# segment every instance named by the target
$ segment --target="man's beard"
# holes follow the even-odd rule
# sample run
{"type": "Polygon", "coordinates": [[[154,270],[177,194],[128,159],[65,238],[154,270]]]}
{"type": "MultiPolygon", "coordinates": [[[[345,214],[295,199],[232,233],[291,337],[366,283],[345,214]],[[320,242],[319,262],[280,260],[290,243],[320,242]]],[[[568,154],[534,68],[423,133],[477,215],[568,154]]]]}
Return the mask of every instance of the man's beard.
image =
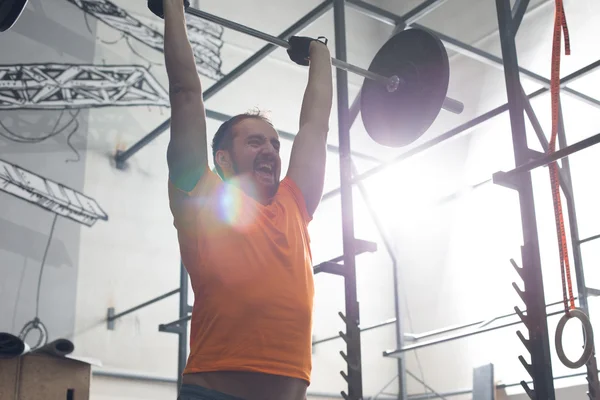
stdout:
{"type": "MultiPolygon", "coordinates": [[[[261,197],[269,199],[275,196],[278,190],[280,184],[279,180],[274,177],[274,184],[270,185],[260,184],[256,178],[255,174],[256,172],[254,168],[255,161],[254,160],[252,169],[249,173],[245,174],[250,177],[251,175],[251,181],[253,187],[248,189],[253,191],[261,197]]],[[[239,165],[235,157],[232,157],[232,168],[234,177],[239,177],[244,175],[240,170],[239,165]]]]}

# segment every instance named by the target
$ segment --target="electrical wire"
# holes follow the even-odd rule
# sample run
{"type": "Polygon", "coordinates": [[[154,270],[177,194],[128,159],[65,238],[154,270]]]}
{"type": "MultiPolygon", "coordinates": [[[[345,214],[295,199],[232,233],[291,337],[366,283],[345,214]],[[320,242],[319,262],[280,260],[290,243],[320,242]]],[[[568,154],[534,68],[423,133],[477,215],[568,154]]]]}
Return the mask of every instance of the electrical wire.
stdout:
{"type": "Polygon", "coordinates": [[[42,260],[38,277],[38,281],[36,295],[36,308],[35,317],[24,325],[19,335],[20,339],[24,341],[29,334],[34,330],[38,330],[40,333],[38,340],[34,346],[31,346],[32,351],[47,344],[48,336],[48,332],[46,327],[40,319],[39,316],[39,310],[41,287],[43,273],[48,253],[54,232],[56,224],[58,218],[58,214],[54,214],[50,232],[42,260]]]}
{"type": "Polygon", "coordinates": [[[79,153],[71,142],[73,135],[78,132],[79,126],[78,116],[81,111],[81,109],[74,111],[69,111],[68,113],[72,118],[59,128],[64,114],[67,109],[63,109],[60,113],[58,118],[53,128],[49,133],[39,137],[27,137],[15,131],[10,129],[0,120],[0,127],[6,132],[0,131],[0,136],[17,143],[34,144],[40,143],[46,140],[54,137],[64,132],[69,126],[74,125],[67,136],[67,144],[76,155],[78,159],[68,159],[64,162],[80,161],[81,158],[79,153]]]}

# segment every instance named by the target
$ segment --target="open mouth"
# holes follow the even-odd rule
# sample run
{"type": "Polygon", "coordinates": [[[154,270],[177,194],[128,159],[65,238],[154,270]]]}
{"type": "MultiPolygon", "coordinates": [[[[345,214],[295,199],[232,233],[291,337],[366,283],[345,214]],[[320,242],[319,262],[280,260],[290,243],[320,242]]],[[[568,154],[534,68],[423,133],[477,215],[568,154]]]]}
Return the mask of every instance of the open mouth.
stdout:
{"type": "Polygon", "coordinates": [[[262,162],[256,165],[255,169],[255,173],[260,180],[266,183],[274,183],[274,166],[272,163],[262,162]]]}

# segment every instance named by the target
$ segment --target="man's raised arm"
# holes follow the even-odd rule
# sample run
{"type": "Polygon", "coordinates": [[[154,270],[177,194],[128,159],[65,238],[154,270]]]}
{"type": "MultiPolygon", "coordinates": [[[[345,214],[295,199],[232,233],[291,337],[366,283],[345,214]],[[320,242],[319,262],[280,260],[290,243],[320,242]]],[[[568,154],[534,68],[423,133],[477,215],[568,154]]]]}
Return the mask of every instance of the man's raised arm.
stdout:
{"type": "Polygon", "coordinates": [[[171,134],[167,152],[167,159],[170,180],[178,188],[187,192],[192,190],[202,175],[208,168],[206,121],[200,78],[197,71],[192,48],[187,35],[184,10],[183,0],[163,0],[164,20],[164,50],[166,67],[169,84],[169,92],[171,107],[171,134]]]}
{"type": "MultiPolygon", "coordinates": [[[[326,164],[327,140],[333,93],[331,55],[326,45],[313,39],[310,44],[309,51],[310,62],[308,83],[304,95],[300,118],[300,128],[293,144],[288,175],[296,184],[302,192],[308,212],[312,216],[318,205],[322,196],[326,164]]],[[[290,44],[294,45],[294,41],[290,40],[290,44]]]]}

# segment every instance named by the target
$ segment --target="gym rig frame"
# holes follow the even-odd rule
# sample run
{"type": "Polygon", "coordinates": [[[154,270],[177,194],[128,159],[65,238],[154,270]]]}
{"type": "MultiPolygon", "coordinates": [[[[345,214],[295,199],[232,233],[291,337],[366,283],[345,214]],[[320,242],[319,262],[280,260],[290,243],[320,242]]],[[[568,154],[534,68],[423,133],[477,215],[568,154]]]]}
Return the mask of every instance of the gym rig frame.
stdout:
{"type": "MultiPolygon", "coordinates": [[[[528,148],[524,114],[528,117],[544,150],[548,149],[548,142],[529,100],[550,91],[550,80],[518,66],[515,37],[529,5],[529,0],[517,0],[511,10],[510,0],[495,0],[502,54],[500,58],[429,28],[425,28],[439,37],[447,48],[484,63],[504,70],[508,102],[452,129],[386,162],[350,149],[350,130],[359,113],[359,96],[349,105],[347,72],[339,69],[336,74],[339,147],[328,144],[328,151],[340,155],[340,187],[323,195],[323,200],[341,194],[343,255],[314,267],[314,273],[324,272],[343,276],[345,289],[345,314],[339,313],[346,325],[346,333],[314,341],[313,345],[341,338],[346,341],[346,353],[340,352],[347,364],[347,372],[341,371],[348,384],[348,393],[341,392],[346,399],[363,400],[360,332],[394,324],[398,349],[384,352],[382,356],[398,358],[398,399],[431,399],[472,393],[472,388],[442,394],[436,393],[407,396],[405,383],[407,375],[420,379],[405,369],[403,354],[410,351],[524,323],[528,331],[528,339],[524,343],[530,354],[530,364],[520,357],[532,380],[496,386],[500,388],[522,385],[532,399],[555,400],[554,380],[587,374],[588,394],[591,399],[600,399],[600,391],[595,353],[588,362],[586,373],[555,377],[552,372],[547,317],[561,312],[547,313],[546,308],[561,303],[545,304],[533,192],[530,169],[554,161],[542,153],[537,153],[528,148]],[[401,324],[396,256],[360,182],[393,164],[400,163],[507,111],[510,116],[515,165],[522,167],[526,165],[538,164],[512,175],[510,183],[496,174],[493,182],[517,191],[519,195],[524,243],[522,247],[522,267],[510,260],[523,280],[525,291],[521,294],[526,307],[526,321],[511,322],[489,327],[490,322],[520,314],[519,312],[494,317],[488,320],[440,329],[416,335],[403,332],[401,324]],[[392,261],[396,317],[369,327],[361,327],[354,258],[361,253],[377,251],[377,244],[355,238],[354,227],[352,189],[354,183],[358,186],[392,261]],[[378,161],[379,165],[364,173],[358,175],[350,157],[378,161]],[[544,87],[527,95],[520,82],[522,75],[544,87]],[[406,346],[405,340],[415,341],[475,327],[469,331],[406,346]]],[[[446,0],[427,0],[401,17],[361,0],[325,0],[278,36],[285,40],[300,32],[333,8],[335,40],[335,57],[346,62],[345,10],[348,6],[381,22],[395,27],[394,32],[412,27],[424,28],[415,22],[442,4],[446,0]]],[[[600,238],[600,234],[584,239],[579,239],[570,168],[567,155],[600,142],[598,135],[568,147],[561,110],[558,136],[560,149],[557,153],[562,160],[560,171],[560,184],[567,206],[578,295],[579,307],[589,315],[587,297],[600,295],[600,290],[586,287],[580,245],[600,238]]],[[[178,369],[178,387],[187,358],[187,339],[191,308],[188,304],[188,274],[180,262],[180,287],[116,315],[113,307],[107,311],[107,327],[112,330],[116,319],[175,294],[179,294],[179,319],[159,326],[159,331],[179,334],[178,369]]],[[[204,92],[205,102],[278,48],[274,45],[267,44],[204,92]]],[[[600,67],[599,60],[561,79],[561,92],[600,108],[600,101],[570,88],[568,84],[600,67]]],[[[128,149],[115,155],[117,168],[124,168],[128,159],[169,128],[167,120],[128,149]]],[[[224,121],[230,116],[207,109],[207,118],[224,121]]],[[[293,140],[295,134],[279,131],[282,139],[293,140]]]]}

